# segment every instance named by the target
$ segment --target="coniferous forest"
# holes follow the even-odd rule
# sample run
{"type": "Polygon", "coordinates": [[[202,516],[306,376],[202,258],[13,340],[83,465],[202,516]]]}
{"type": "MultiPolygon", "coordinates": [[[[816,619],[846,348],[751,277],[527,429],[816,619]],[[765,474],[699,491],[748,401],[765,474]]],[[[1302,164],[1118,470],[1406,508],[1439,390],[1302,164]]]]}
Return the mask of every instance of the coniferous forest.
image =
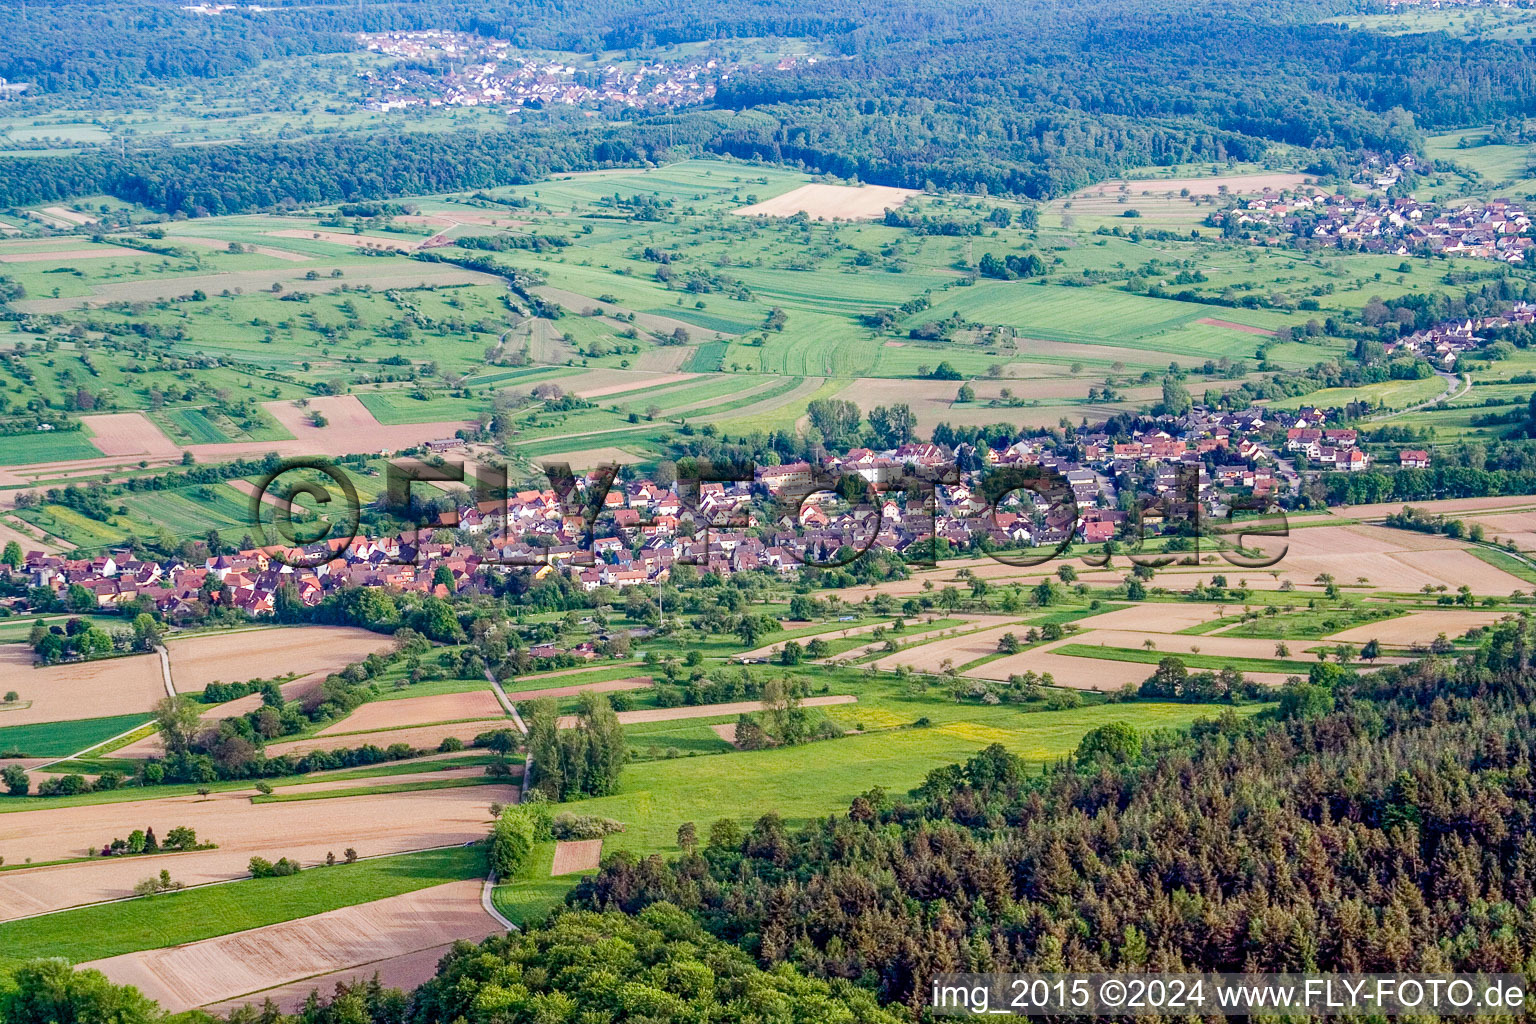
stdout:
{"type": "Polygon", "coordinates": [[[792,832],[770,815],[739,837],[724,833],[675,863],[615,856],[572,896],[577,905],[635,912],[664,901],[693,913],[709,931],[752,952],[765,967],[787,962],[818,977],[850,980],[895,1003],[921,1007],[934,973],[960,971],[1518,972],[1529,969],[1536,949],[1536,837],[1532,833],[1536,631],[1523,617],[1490,629],[1475,653],[1347,679],[1335,665],[1287,691],[1277,711],[1248,721],[1229,717],[1181,735],[1127,744],[1087,737],[1075,760],[1039,777],[999,747],[934,773],[912,795],[860,797],[845,814],[792,832]]]}

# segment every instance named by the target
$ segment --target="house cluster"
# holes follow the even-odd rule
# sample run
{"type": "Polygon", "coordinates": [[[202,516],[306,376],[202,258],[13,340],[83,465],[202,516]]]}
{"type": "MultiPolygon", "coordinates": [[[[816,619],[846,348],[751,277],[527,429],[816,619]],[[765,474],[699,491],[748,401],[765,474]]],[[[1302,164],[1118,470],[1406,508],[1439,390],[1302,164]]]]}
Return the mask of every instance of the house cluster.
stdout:
{"type": "MultiPolygon", "coordinates": [[[[826,471],[861,477],[871,485],[850,501],[822,489],[828,481],[806,461],[757,467],[748,481],[614,480],[607,490],[591,475],[565,496],[551,489],[527,489],[487,503],[466,501],[414,538],[360,536],[306,549],[263,548],[219,555],[200,562],[139,560],[128,551],[81,559],[35,551],[26,553],[22,573],[28,586],[50,590],[77,608],[81,586],[105,609],[146,600],[172,620],[196,617],[216,603],[261,616],[273,613],[286,586],[289,599],[311,607],[346,587],[378,587],[442,597],[481,585],[484,573],[523,566],[542,579],[558,574],[585,591],[661,583],[681,564],[720,575],[757,569],[793,575],[806,564],[839,565],[839,551],[876,547],[908,555],[939,538],[958,548],[1054,546],[1072,538],[1092,545],[1115,538],[1129,518],[1119,499],[1122,492],[1181,501],[1194,497],[1213,514],[1223,514],[1233,492],[1276,498],[1299,483],[1286,461],[1303,454],[1318,468],[1357,472],[1371,465],[1353,430],[1330,428],[1318,409],[1220,411],[1197,407],[1180,418],[1166,417],[1125,437],[1092,432],[1064,440],[1043,433],[997,448],[910,443],[883,452],[860,448],[828,460],[826,471]],[[1042,493],[1019,487],[994,507],[965,468],[1042,467],[1053,471],[1052,486],[1042,493]],[[925,490],[897,491],[895,482],[915,477],[947,480],[925,490]]],[[[1427,453],[1404,451],[1402,467],[1428,466],[1427,453]]]]}
{"type": "Polygon", "coordinates": [[[1413,353],[1444,369],[1453,369],[1459,354],[1480,347],[1487,342],[1487,332],[1518,325],[1529,325],[1536,321],[1536,305],[1520,302],[1501,314],[1443,322],[1386,343],[1385,347],[1389,353],[1413,353]]]}
{"type": "Polygon", "coordinates": [[[1317,245],[1403,255],[1437,255],[1489,259],[1524,265],[1533,244],[1531,217],[1523,203],[1508,199],[1462,202],[1447,209],[1406,197],[1386,200],[1379,196],[1351,196],[1334,194],[1314,185],[1292,190],[1272,191],[1239,202],[1236,207],[1210,215],[1214,226],[1229,224],[1257,233],[1269,242],[1295,240],[1317,245]]]}
{"type": "Polygon", "coordinates": [[[1367,453],[1356,447],[1357,435],[1353,429],[1325,429],[1313,427],[1292,427],[1287,430],[1285,447],[1287,451],[1305,456],[1311,463],[1323,468],[1343,472],[1360,472],[1369,468],[1371,459],[1367,453]]]}
{"type": "MultiPolygon", "coordinates": [[[[365,84],[365,106],[382,112],[417,107],[468,106],[516,107],[561,104],[589,107],[609,106],[667,108],[706,102],[715,94],[718,83],[730,77],[741,65],[705,56],[621,64],[612,62],[591,68],[578,68],[561,60],[521,53],[509,41],[444,30],[361,33],[358,41],[370,51],[401,59],[400,64],[358,73],[365,84]]],[[[798,60],[814,62],[814,57],[785,57],[774,66],[780,69],[794,67],[798,60]]]]}

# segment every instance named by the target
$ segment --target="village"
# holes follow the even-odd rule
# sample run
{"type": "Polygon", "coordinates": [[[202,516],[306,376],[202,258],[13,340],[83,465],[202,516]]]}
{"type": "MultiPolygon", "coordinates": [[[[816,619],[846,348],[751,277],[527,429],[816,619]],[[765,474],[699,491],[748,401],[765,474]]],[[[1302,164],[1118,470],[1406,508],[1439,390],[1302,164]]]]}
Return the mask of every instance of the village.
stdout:
{"type": "MultiPolygon", "coordinates": [[[[1385,198],[1380,193],[1364,196],[1333,194],[1318,186],[1305,186],[1295,190],[1271,191],[1240,201],[1234,208],[1210,214],[1208,223],[1262,243],[1338,248],[1399,255],[1438,255],[1495,260],[1523,266],[1533,243],[1531,218],[1524,204],[1507,198],[1462,202],[1448,209],[1407,197],[1385,198]]],[[[1377,187],[1389,187],[1397,181],[1395,171],[1376,180],[1377,187]]]]}
{"type": "MultiPolygon", "coordinates": [[[[357,40],[366,50],[399,59],[401,63],[385,69],[360,72],[366,91],[365,107],[382,112],[419,107],[470,106],[515,107],[561,104],[585,107],[668,108],[707,102],[719,84],[743,66],[758,70],[760,65],[741,65],[706,56],[646,61],[609,61],[590,69],[579,68],[564,59],[526,54],[508,41],[443,30],[361,33],[357,40]]],[[[816,57],[787,57],[772,65],[780,71],[816,61],[816,57]]]]}
{"type": "MultiPolygon", "coordinates": [[[[577,490],[528,489],[478,503],[464,491],[455,508],[413,536],[356,536],[302,549],[260,547],[193,560],[146,561],[126,550],[80,559],[30,550],[14,572],[76,613],[151,608],[173,623],[201,619],[220,606],[256,617],[273,616],[285,600],[311,609],[337,590],[376,587],[438,596],[486,588],[486,574],[530,568],[536,581],[558,574],[581,592],[661,585],[682,566],[721,576],[757,570],[792,576],[808,566],[840,568],[851,551],[888,550],[914,565],[935,553],[979,553],[1115,543],[1141,528],[1136,511],[1165,502],[1198,502],[1205,517],[1224,517],[1239,500],[1277,508],[1301,490],[1298,459],[1320,471],[1360,472],[1372,465],[1354,429],[1328,427],[1328,414],[1308,406],[1291,412],[1223,412],[1196,407],[1183,416],[1151,419],[1127,441],[1101,432],[1027,436],[1002,449],[911,443],[881,452],[859,447],[815,467],[804,461],[755,468],[751,479],[734,482],[627,480],[588,473],[577,490]],[[993,503],[981,492],[980,475],[955,470],[966,465],[984,471],[1031,471],[1045,482],[1034,491],[1023,484],[993,503]],[[840,477],[862,482],[853,489],[830,483],[840,477]],[[945,481],[921,489],[913,480],[945,481]],[[852,502],[840,496],[863,489],[852,502]]],[[[1405,449],[1396,460],[1401,468],[1428,468],[1427,453],[1405,449]]],[[[11,598],[10,611],[27,612],[28,598],[11,598]]]]}

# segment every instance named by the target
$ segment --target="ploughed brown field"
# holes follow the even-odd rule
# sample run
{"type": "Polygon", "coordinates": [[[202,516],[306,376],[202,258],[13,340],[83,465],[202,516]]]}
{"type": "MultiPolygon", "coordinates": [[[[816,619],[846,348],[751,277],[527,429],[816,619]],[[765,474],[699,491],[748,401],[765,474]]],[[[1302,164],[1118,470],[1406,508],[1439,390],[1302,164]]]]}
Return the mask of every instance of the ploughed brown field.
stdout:
{"type": "Polygon", "coordinates": [[[486,719],[502,714],[502,709],[494,694],[488,689],[457,693],[374,701],[361,705],[349,715],[321,730],[319,736],[409,727],[423,723],[486,719]]]}
{"type": "Polygon", "coordinates": [[[557,843],[550,874],[556,876],[598,869],[603,842],[599,839],[578,841],[566,841],[557,843]]]}
{"type": "Polygon", "coordinates": [[[22,703],[30,701],[30,705],[0,712],[0,727],[143,713],[148,714],[156,702],[166,696],[158,654],[149,654],[35,668],[32,650],[25,644],[0,644],[0,674],[6,679],[0,689],[17,691],[22,703]]]}
{"type": "Polygon", "coordinates": [[[771,198],[733,211],[738,216],[790,217],[803,212],[814,219],[866,220],[879,219],[887,208],[897,208],[913,196],[920,194],[918,190],[870,185],[855,187],[826,184],[808,184],[771,198]]]}
{"type": "Polygon", "coordinates": [[[1506,616],[1509,612],[1488,610],[1462,609],[1437,609],[1410,613],[1396,618],[1351,627],[1328,637],[1328,643],[1346,642],[1361,644],[1373,639],[1382,644],[1404,646],[1431,642],[1441,632],[1454,640],[1473,628],[1491,624],[1506,616]]]}
{"type": "Polygon", "coordinates": [[[440,948],[458,939],[479,940],[499,930],[499,924],[483,910],[480,899],[481,882],[469,879],[294,920],[169,948],[131,953],[82,965],[99,970],[116,983],[132,985],[172,1013],[300,982],[331,988],[335,982],[332,973],[386,962],[409,954],[440,948]]]}
{"type": "Polygon", "coordinates": [[[299,626],[169,638],[167,642],[173,683],[179,693],[199,693],[212,681],[232,682],[294,674],[304,676],[337,672],[371,653],[386,651],[392,643],[389,636],[353,627],[299,626]]]}
{"type": "MultiPolygon", "coordinates": [[[[252,790],[135,801],[0,813],[0,854],[8,865],[79,857],[137,828],[153,827],[160,837],[176,826],[194,827],[200,839],[219,844],[216,850],[104,859],[0,872],[0,921],[128,895],[139,880],[167,869],[175,880],[190,885],[245,877],[252,855],[274,860],[285,855],[308,867],[323,862],[327,853],[355,848],[362,857],[454,845],[483,839],[490,829],[489,803],[516,801],[516,785],[485,785],[429,791],[350,796],[286,803],[251,803],[252,790]]],[[[375,785],[432,778],[420,774],[370,780],[375,785]]],[[[305,787],[284,787],[279,793],[301,793],[305,787]]]]}

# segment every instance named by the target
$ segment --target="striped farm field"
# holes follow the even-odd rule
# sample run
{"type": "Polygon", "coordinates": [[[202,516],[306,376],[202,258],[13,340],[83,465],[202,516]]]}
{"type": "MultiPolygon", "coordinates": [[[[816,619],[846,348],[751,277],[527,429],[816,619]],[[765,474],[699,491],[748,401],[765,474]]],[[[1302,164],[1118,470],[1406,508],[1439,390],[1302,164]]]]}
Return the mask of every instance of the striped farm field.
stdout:
{"type": "Polygon", "coordinates": [[[167,412],[167,419],[184,433],[191,443],[223,443],[232,439],[212,421],[208,417],[202,409],[179,409],[167,412]]]}
{"type": "Polygon", "coordinates": [[[61,431],[49,433],[30,432],[25,434],[0,436],[0,466],[12,466],[59,461],[100,458],[102,453],[89,442],[88,435],[83,431],[61,431]]]}
{"type": "MultiPolygon", "coordinates": [[[[986,281],[948,293],[930,309],[912,316],[902,325],[909,327],[957,313],[965,319],[991,325],[1011,325],[1026,337],[1055,341],[1111,345],[1189,353],[1251,356],[1258,337],[1239,330],[1194,322],[1211,317],[1212,307],[1196,303],[1152,298],[1104,288],[1081,288],[1013,282],[986,281]]],[[[1269,329],[1286,322],[1284,315],[1265,311],[1221,308],[1222,318],[1238,324],[1269,329]]]]}
{"type": "Polygon", "coordinates": [[[122,543],[127,534],[116,527],[87,517],[73,510],[57,504],[44,504],[19,510],[15,513],[18,517],[52,535],[60,537],[78,546],[91,547],[122,543]]]}
{"type": "Polygon", "coordinates": [[[403,392],[387,391],[360,391],[355,396],[381,424],[394,425],[473,419],[483,408],[485,404],[441,395],[424,401],[403,392]]]}

